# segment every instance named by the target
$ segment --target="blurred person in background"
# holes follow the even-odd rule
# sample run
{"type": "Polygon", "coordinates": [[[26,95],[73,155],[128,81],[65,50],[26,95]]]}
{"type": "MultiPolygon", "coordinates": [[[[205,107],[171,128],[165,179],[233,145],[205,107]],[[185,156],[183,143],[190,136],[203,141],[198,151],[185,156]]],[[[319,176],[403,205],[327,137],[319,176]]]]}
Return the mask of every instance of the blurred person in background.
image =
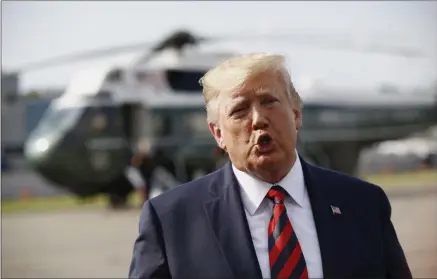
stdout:
{"type": "Polygon", "coordinates": [[[133,187],[137,190],[141,197],[141,204],[149,199],[151,190],[153,186],[153,181],[152,181],[154,166],[149,141],[143,140],[139,142],[136,152],[135,151],[131,159],[131,165],[127,167],[125,173],[133,187]]]}
{"type": "Polygon", "coordinates": [[[139,235],[134,243],[133,256],[129,271],[129,278],[354,278],[358,277],[377,278],[413,278],[391,220],[391,206],[386,194],[380,187],[344,174],[309,164],[297,153],[296,146],[297,136],[302,123],[302,102],[294,87],[282,56],[273,54],[252,54],[237,57],[226,61],[211,70],[201,79],[206,105],[209,128],[219,147],[227,153],[230,161],[217,171],[166,192],[144,204],[139,223],[139,235]]]}

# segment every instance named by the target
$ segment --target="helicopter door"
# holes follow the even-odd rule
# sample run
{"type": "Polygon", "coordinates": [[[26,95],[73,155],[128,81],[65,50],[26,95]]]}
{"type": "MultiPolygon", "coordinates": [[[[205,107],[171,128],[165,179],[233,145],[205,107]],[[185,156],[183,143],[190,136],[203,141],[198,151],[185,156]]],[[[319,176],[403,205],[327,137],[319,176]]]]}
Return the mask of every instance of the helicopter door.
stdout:
{"type": "Polygon", "coordinates": [[[149,119],[147,111],[143,106],[135,104],[126,104],[122,106],[123,124],[123,128],[126,138],[133,148],[141,139],[149,136],[150,124],[148,121],[149,119]]]}
{"type": "Polygon", "coordinates": [[[135,105],[130,104],[126,104],[122,106],[122,115],[123,121],[122,119],[123,127],[123,132],[127,140],[130,143],[131,147],[134,139],[134,125],[135,121],[134,117],[135,105]]]}

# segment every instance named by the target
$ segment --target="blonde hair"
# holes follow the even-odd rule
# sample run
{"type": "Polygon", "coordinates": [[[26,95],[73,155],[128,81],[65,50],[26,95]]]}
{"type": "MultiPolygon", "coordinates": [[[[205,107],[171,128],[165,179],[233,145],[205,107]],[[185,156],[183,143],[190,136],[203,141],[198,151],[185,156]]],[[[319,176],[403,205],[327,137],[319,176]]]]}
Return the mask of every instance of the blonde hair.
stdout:
{"type": "Polygon", "coordinates": [[[278,54],[264,53],[254,53],[235,57],[224,61],[206,73],[199,81],[202,87],[205,100],[208,122],[216,122],[215,115],[212,115],[212,110],[218,111],[218,106],[216,103],[218,97],[221,92],[230,92],[238,90],[247,80],[256,75],[263,72],[275,72],[280,71],[287,86],[287,92],[293,104],[297,105],[300,109],[302,105],[301,99],[293,84],[289,73],[285,66],[285,60],[284,56],[278,54]]]}

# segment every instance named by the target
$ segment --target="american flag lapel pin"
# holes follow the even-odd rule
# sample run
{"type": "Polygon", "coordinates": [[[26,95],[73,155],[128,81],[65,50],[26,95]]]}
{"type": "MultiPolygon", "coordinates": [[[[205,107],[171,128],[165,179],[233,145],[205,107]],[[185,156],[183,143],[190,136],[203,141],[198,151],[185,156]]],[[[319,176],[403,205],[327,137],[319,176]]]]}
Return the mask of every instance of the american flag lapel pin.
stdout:
{"type": "Polygon", "coordinates": [[[331,206],[333,205],[330,206],[332,211],[333,215],[340,215],[342,214],[340,208],[335,206],[331,206]]]}

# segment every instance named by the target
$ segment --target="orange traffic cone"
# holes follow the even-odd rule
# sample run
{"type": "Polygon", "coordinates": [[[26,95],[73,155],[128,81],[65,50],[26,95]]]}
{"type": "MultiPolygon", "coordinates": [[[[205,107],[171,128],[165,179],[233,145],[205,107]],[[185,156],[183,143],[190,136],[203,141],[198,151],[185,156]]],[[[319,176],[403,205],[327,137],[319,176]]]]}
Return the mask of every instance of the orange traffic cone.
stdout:
{"type": "Polygon", "coordinates": [[[26,201],[31,199],[32,195],[31,191],[26,187],[22,188],[21,187],[20,196],[20,200],[22,201],[26,201]]]}

